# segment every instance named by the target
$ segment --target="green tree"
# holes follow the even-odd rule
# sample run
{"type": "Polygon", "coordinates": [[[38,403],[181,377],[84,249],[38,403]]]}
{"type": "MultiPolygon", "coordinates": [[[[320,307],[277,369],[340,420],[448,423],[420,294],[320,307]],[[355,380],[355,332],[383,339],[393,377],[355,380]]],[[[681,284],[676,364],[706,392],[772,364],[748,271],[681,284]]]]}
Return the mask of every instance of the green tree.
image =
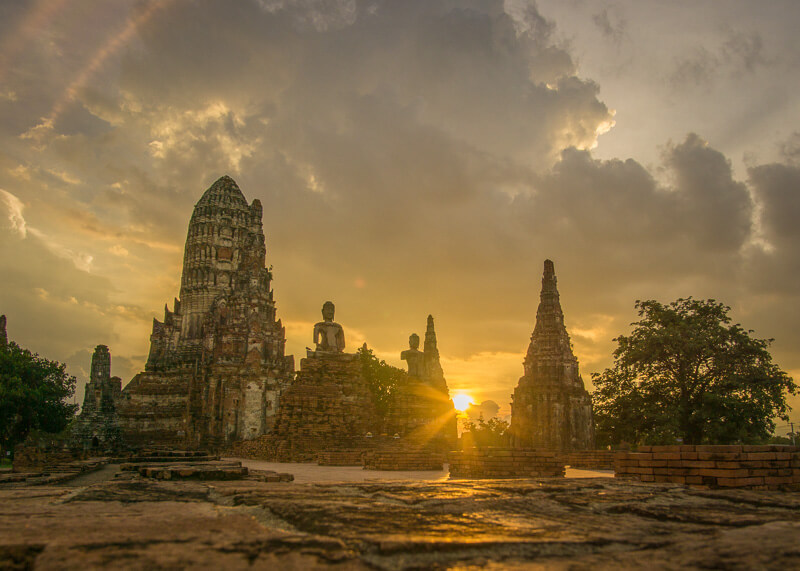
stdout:
{"type": "Polygon", "coordinates": [[[713,300],[695,300],[687,297],[665,305],[652,300],[635,302],[640,318],[630,335],[617,337],[613,367],[592,376],[595,387],[593,402],[599,444],[612,444],[621,442],[649,444],[683,442],[687,444],[740,442],[751,443],[765,441],[774,430],[774,416],[788,421],[787,393],[795,394],[798,385],[774,363],[768,350],[771,340],[753,339],[751,331],[731,322],[728,307],[713,300]]]}
{"type": "Polygon", "coordinates": [[[481,448],[493,446],[496,447],[507,447],[509,444],[509,425],[507,422],[497,418],[491,418],[486,422],[481,415],[476,422],[470,419],[466,419],[462,421],[462,425],[464,432],[464,436],[468,433],[471,435],[466,438],[472,441],[476,447],[481,448]]]}
{"type": "Polygon", "coordinates": [[[62,431],[73,417],[78,407],[65,401],[74,394],[76,379],[66,373],[64,364],[45,359],[11,342],[5,345],[0,345],[0,452],[4,458],[6,450],[13,450],[15,445],[25,439],[32,429],[53,433],[62,431]]]}
{"type": "Polygon", "coordinates": [[[406,376],[405,371],[390,365],[376,357],[371,350],[365,344],[357,351],[361,364],[363,374],[374,397],[376,408],[381,419],[385,420],[393,404],[395,395],[399,385],[406,376]]]}

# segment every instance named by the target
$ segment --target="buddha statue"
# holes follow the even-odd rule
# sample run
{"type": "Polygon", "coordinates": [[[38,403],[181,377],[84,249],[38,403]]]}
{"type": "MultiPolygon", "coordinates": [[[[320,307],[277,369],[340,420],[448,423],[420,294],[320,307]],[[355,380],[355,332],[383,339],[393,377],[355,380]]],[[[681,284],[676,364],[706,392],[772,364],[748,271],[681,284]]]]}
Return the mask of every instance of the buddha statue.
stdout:
{"type": "Polygon", "coordinates": [[[409,338],[409,349],[401,352],[400,358],[408,362],[408,373],[410,377],[423,377],[425,373],[424,360],[424,353],[419,351],[420,339],[417,334],[412,334],[409,338]]]}
{"type": "Polygon", "coordinates": [[[345,340],[342,326],[334,322],[335,306],[331,301],[327,301],[323,306],[322,311],[323,321],[315,324],[313,334],[313,339],[316,346],[316,352],[335,353],[342,353],[345,347],[345,340]]]}

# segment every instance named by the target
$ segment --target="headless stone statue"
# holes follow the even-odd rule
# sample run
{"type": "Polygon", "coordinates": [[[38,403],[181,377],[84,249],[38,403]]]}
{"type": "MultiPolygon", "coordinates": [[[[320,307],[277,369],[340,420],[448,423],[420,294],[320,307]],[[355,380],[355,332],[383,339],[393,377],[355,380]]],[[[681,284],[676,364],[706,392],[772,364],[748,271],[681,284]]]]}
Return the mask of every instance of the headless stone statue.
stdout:
{"type": "Polygon", "coordinates": [[[316,323],[314,327],[313,337],[317,352],[339,353],[343,352],[345,345],[345,340],[342,326],[334,322],[335,307],[332,302],[328,301],[323,305],[322,314],[324,321],[316,323]]]}
{"type": "Polygon", "coordinates": [[[410,377],[423,377],[425,369],[424,366],[424,353],[418,350],[420,342],[420,337],[416,334],[412,334],[409,338],[409,349],[401,352],[400,358],[408,362],[408,373],[410,377]]]}

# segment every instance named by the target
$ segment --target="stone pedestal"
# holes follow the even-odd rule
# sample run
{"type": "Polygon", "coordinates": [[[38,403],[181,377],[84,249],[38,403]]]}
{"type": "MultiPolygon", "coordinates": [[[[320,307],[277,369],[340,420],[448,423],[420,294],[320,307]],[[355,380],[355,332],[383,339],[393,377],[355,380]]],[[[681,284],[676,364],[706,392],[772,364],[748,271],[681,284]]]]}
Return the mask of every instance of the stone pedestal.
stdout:
{"type": "Polygon", "coordinates": [[[361,448],[368,433],[375,434],[381,423],[375,409],[373,396],[364,377],[358,356],[354,354],[317,352],[315,356],[301,360],[301,368],[295,380],[284,392],[272,434],[267,438],[270,443],[268,452],[278,461],[315,461],[318,452],[329,449],[346,449],[361,448]]]}

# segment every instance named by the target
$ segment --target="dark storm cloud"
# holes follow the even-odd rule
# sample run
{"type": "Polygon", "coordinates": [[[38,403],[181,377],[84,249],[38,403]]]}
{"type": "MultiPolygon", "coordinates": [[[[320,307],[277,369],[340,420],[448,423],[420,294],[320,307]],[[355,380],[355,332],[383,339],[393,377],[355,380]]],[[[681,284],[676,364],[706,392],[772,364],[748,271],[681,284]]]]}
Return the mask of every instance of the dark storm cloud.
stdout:
{"type": "Polygon", "coordinates": [[[679,90],[712,83],[722,76],[729,75],[752,74],[762,67],[775,63],[765,55],[763,41],[759,33],[733,30],[728,32],[719,45],[714,46],[696,45],[691,49],[691,53],[679,56],[676,60],[670,79],[671,84],[679,90]]]}
{"type": "Polygon", "coordinates": [[[621,41],[625,34],[627,23],[624,17],[615,9],[604,8],[604,9],[596,13],[592,17],[592,21],[604,36],[617,43],[621,41]]]}
{"type": "MultiPolygon", "coordinates": [[[[800,168],[796,165],[774,163],[755,167],[749,169],[749,179],[756,198],[761,205],[760,219],[761,229],[766,246],[763,250],[758,250],[753,254],[754,270],[748,277],[756,293],[787,294],[796,297],[800,289],[800,216],[800,168]]],[[[790,312],[800,320],[800,312],[793,303],[790,312]]]]}

